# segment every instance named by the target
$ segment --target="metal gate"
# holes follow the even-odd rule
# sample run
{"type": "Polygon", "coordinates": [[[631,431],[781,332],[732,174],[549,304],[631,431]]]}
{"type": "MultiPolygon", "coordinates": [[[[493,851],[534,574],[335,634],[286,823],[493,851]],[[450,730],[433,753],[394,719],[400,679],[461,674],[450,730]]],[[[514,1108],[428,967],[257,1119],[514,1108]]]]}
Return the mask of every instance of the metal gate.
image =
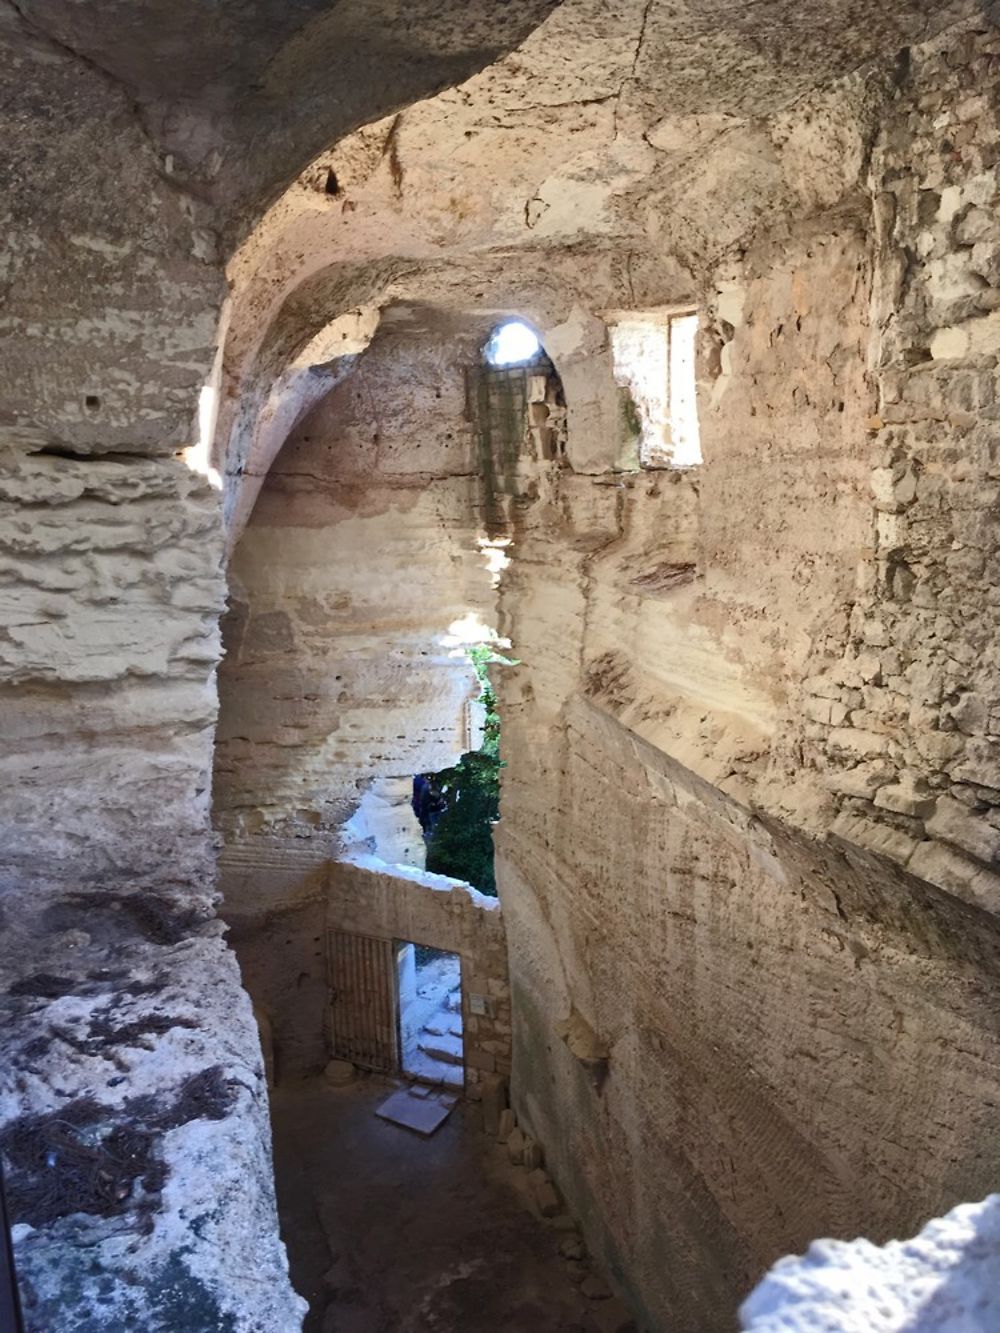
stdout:
{"type": "Polygon", "coordinates": [[[395,959],[392,941],[345,932],[331,931],[328,935],[328,976],[331,999],[331,1030],[333,1055],[365,1068],[390,1072],[398,1069],[398,1030],[395,994],[395,959]]]}

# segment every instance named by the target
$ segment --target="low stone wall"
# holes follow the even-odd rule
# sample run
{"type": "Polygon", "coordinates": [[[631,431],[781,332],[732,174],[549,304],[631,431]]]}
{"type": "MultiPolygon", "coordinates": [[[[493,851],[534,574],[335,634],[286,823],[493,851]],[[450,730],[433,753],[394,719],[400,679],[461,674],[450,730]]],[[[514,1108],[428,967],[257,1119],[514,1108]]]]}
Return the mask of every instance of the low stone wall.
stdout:
{"type": "Polygon", "coordinates": [[[464,1047],[467,1095],[478,1098],[483,1075],[498,1074],[505,1078],[510,1075],[511,1019],[505,929],[498,899],[485,896],[463,882],[423,871],[388,865],[377,857],[361,855],[329,863],[326,891],[326,927],[387,939],[404,940],[459,954],[462,966],[464,1047]],[[473,995],[485,998],[487,1014],[473,1012],[469,1001],[473,995]]]}

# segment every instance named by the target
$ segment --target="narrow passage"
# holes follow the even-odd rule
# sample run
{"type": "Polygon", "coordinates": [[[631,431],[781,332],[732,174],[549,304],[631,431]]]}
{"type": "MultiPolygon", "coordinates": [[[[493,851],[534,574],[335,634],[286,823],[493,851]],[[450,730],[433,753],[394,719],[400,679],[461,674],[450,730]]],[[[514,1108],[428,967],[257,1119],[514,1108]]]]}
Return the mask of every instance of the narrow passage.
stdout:
{"type": "Polygon", "coordinates": [[[363,1075],[345,1087],[331,1087],[322,1077],[279,1088],[273,1094],[272,1113],[279,1212],[295,1287],[311,1303],[304,1333],[613,1333],[623,1327],[620,1309],[582,1255],[577,1235],[566,1218],[542,1219],[532,1209],[525,1170],[510,1164],[506,1147],[482,1132],[480,1106],[460,1101],[443,1127],[428,1139],[378,1119],[373,1112],[397,1084],[395,1080],[363,1075]]]}

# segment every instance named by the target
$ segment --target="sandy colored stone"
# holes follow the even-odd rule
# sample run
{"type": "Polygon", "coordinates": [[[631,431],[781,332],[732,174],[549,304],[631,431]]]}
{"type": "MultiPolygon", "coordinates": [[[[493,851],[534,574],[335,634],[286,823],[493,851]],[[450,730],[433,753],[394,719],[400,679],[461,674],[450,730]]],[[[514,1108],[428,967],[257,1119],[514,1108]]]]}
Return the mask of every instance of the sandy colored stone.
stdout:
{"type": "Polygon", "coordinates": [[[335,1059],[327,1063],[324,1070],[324,1076],[327,1082],[336,1087],[343,1086],[353,1081],[356,1072],[353,1064],[345,1060],[335,1059]]]}
{"type": "Polygon", "coordinates": [[[325,933],[339,919],[391,941],[433,924],[497,1006],[469,1045],[468,1084],[504,1072],[595,1252],[627,1255],[629,1286],[663,1327],[729,1329],[747,1276],[819,1235],[892,1235],[994,1185],[1000,1163],[981,1108],[995,1104],[998,882],[992,870],[1000,784],[996,713],[997,305],[995,26],[979,7],[896,2],[881,9],[773,0],[751,8],[524,0],[493,9],[222,5],[218,15],[116,0],[102,7],[30,4],[8,14],[2,154],[6,182],[0,531],[4,977],[3,1118],[82,1114],[96,1097],[106,1124],[151,1138],[148,1212],[80,1213],[15,1228],[18,1261],[39,1327],[217,1324],[291,1331],[301,1319],[275,1223],[260,1041],[216,912],[216,822],[227,919],[246,983],[270,1021],[277,1075],[323,1069],[329,996],[325,933]],[[404,783],[466,747],[469,674],[444,640],[471,613],[512,638],[519,665],[501,685],[506,767],[497,847],[503,911],[392,867],[416,840],[404,783]],[[616,312],[698,306],[701,465],[692,471],[638,470],[608,347],[616,312]],[[529,385],[538,423],[507,453],[482,448],[466,378],[493,323],[508,311],[533,321],[554,360],[566,407],[529,385]],[[588,1080],[563,1025],[576,1012],[595,1036],[608,1069],[588,1080]],[[510,566],[494,588],[481,539],[509,541],[510,566]],[[224,549],[229,600],[217,711],[224,549]],[[178,1122],[147,1124],[150,1096],[178,1122]]]}

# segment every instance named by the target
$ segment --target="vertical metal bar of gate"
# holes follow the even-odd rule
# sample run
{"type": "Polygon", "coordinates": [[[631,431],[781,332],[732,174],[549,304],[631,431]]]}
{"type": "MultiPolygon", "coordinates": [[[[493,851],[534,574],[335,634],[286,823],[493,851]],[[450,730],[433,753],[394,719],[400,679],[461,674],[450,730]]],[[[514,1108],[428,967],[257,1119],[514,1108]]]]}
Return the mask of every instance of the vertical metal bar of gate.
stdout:
{"type": "Polygon", "coordinates": [[[392,1072],[398,1068],[398,1025],[396,1019],[396,986],[393,941],[332,930],[328,937],[329,983],[331,995],[332,1045],[334,1055],[365,1068],[392,1072]]]}

